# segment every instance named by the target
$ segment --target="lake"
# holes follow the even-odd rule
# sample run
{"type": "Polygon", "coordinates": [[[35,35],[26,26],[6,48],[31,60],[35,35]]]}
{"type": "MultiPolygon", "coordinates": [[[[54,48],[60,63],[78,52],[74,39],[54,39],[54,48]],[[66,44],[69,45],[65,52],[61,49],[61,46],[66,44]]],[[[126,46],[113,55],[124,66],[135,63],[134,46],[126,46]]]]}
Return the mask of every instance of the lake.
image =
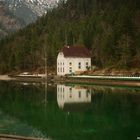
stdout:
{"type": "Polygon", "coordinates": [[[26,136],[43,138],[49,140],[115,140],[137,140],[140,136],[140,88],[118,87],[90,85],[54,84],[28,83],[4,82],[0,82],[0,134],[8,134],[26,136]]]}

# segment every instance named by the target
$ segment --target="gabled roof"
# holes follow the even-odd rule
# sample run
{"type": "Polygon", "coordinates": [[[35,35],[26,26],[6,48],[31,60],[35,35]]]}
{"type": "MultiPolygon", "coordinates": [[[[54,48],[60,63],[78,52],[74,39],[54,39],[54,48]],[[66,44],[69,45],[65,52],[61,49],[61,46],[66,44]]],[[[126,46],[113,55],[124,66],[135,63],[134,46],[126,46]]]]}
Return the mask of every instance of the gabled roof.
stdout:
{"type": "Polygon", "coordinates": [[[90,58],[91,56],[90,51],[86,48],[82,46],[74,45],[76,46],[66,46],[62,48],[60,52],[62,52],[64,55],[64,57],[75,57],[90,58]]]}

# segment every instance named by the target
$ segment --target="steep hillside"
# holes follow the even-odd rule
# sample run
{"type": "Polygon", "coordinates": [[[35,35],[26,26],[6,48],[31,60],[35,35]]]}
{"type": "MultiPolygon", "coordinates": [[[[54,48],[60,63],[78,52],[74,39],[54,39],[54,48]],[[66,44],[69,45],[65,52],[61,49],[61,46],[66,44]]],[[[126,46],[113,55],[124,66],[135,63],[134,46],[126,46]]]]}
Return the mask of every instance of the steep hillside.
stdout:
{"type": "Polygon", "coordinates": [[[0,42],[0,71],[3,72],[23,70],[34,70],[44,66],[44,46],[48,47],[47,48],[48,60],[48,65],[52,67],[56,65],[56,58],[58,51],[63,45],[82,44],[91,50],[92,54],[92,60],[93,64],[101,68],[111,67],[116,68],[122,69],[139,68],[140,66],[140,4],[139,0],[77,0],[68,0],[66,1],[60,1],[57,7],[53,9],[48,11],[47,15],[37,20],[37,22],[28,26],[14,35],[0,42]]]}
{"type": "Polygon", "coordinates": [[[9,8],[12,13],[17,17],[21,19],[27,24],[28,24],[35,21],[38,17],[39,16],[41,16],[47,12],[47,10],[57,5],[57,1],[55,0],[0,0],[1,1],[5,3],[9,8]]]}
{"type": "Polygon", "coordinates": [[[9,33],[19,30],[22,26],[23,28],[24,23],[16,17],[10,12],[8,8],[4,3],[0,2],[0,38],[1,38],[9,33]]]}

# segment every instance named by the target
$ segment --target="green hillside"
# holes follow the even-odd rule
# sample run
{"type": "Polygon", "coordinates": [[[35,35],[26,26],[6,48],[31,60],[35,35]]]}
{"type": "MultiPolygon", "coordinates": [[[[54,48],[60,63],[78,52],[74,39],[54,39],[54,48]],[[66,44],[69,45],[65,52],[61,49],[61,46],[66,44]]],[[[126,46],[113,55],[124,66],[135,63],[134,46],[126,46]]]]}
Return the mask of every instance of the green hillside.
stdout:
{"type": "Polygon", "coordinates": [[[44,66],[44,46],[46,46],[46,50],[48,55],[48,65],[51,67],[55,67],[58,50],[66,44],[68,45],[77,44],[82,44],[91,50],[92,54],[92,63],[97,66],[102,68],[111,66],[117,68],[140,68],[140,0],[68,0],[65,2],[61,0],[57,8],[52,9],[35,23],[30,25],[11,36],[5,39],[1,40],[0,45],[0,72],[6,72],[24,70],[35,70],[44,66]]]}

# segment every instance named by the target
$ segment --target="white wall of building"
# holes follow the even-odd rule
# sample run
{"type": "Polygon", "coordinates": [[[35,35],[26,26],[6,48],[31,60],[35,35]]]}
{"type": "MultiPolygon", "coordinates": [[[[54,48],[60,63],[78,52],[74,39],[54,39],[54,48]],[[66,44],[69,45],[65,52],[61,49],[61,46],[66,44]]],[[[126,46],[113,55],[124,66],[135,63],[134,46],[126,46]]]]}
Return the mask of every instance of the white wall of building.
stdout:
{"type": "Polygon", "coordinates": [[[65,71],[67,70],[65,70],[66,64],[65,63],[64,54],[60,52],[58,55],[57,60],[57,75],[65,75],[65,71]]]}
{"type": "Polygon", "coordinates": [[[83,58],[71,57],[67,57],[65,58],[63,54],[63,53],[60,52],[58,55],[57,60],[57,75],[63,76],[63,75],[79,72],[86,71],[87,69],[87,67],[91,67],[91,58],[83,58]]]}
{"type": "Polygon", "coordinates": [[[62,85],[57,85],[57,99],[58,105],[60,108],[64,108],[64,105],[67,103],[71,104],[74,103],[90,103],[91,101],[91,90],[79,87],[74,87],[62,85]]]}

